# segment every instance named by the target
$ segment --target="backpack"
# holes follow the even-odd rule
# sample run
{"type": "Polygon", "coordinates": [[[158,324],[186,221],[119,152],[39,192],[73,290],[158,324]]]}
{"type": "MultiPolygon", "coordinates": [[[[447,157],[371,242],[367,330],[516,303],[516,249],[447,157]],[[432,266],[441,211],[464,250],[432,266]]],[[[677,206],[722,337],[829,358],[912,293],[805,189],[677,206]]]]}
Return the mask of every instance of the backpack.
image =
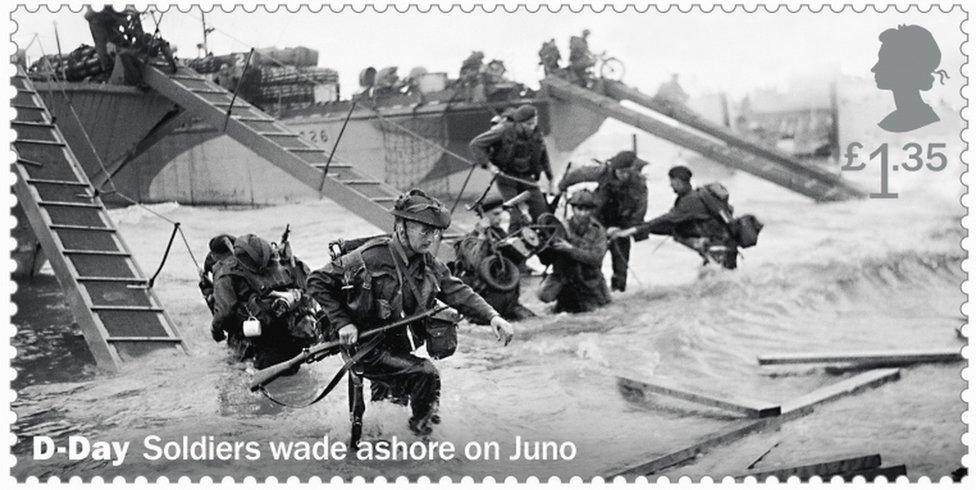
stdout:
{"type": "Polygon", "coordinates": [[[699,195],[711,215],[729,228],[733,221],[733,209],[729,202],[729,191],[721,184],[716,182],[704,185],[697,190],[699,195]]]}
{"type": "Polygon", "coordinates": [[[758,241],[758,235],[764,226],[762,222],[753,215],[749,214],[736,218],[733,214],[733,207],[728,203],[729,197],[729,191],[721,184],[716,182],[703,185],[698,191],[706,207],[712,215],[726,226],[738,246],[742,248],[749,248],[756,245],[758,241]]]}
{"type": "Polygon", "coordinates": [[[737,243],[742,248],[748,248],[757,244],[758,240],[758,235],[764,226],[762,222],[753,215],[749,214],[735,219],[732,226],[733,237],[737,243]]]}

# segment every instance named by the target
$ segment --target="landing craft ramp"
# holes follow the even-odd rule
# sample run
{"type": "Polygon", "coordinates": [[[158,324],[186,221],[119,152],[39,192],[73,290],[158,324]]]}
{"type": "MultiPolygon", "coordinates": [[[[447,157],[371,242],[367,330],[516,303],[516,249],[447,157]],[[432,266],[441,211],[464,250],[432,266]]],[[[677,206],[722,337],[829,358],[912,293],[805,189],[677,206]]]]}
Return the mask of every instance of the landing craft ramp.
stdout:
{"type": "Polygon", "coordinates": [[[19,67],[11,82],[18,92],[12,102],[17,117],[11,122],[18,135],[12,145],[18,156],[13,168],[18,178],[13,187],[21,209],[63,289],[72,312],[99,367],[109,371],[118,371],[123,361],[154,350],[171,349],[185,353],[187,349],[176,327],[167,316],[118,232],[82,168],[54,120],[23,70],[19,67]]]}
{"type": "MultiPolygon", "coordinates": [[[[178,65],[176,73],[168,73],[169,69],[165,63],[153,62],[145,66],[143,73],[145,83],[191,115],[218,129],[296,179],[383,230],[392,229],[393,218],[389,213],[401,191],[381,181],[355,170],[351,164],[333,162],[329,165],[327,176],[324,171],[329,158],[328,152],[316,146],[257,108],[239,98],[232,101],[233,94],[183,65],[178,65]]],[[[452,229],[444,238],[460,236],[460,230],[452,229]]]]}
{"type": "Polygon", "coordinates": [[[618,82],[604,81],[603,85],[606,95],[570,83],[560,78],[549,76],[541,82],[551,97],[584,107],[593,112],[613,118],[700,154],[717,162],[759,177],[818,201],[836,201],[863,197],[866,193],[839,177],[821,169],[806,165],[781,152],[755,144],[719,126],[709,122],[687,110],[656,99],[618,82]],[[691,128],[672,125],[658,119],[623,106],[619,100],[629,100],[691,128]]]}

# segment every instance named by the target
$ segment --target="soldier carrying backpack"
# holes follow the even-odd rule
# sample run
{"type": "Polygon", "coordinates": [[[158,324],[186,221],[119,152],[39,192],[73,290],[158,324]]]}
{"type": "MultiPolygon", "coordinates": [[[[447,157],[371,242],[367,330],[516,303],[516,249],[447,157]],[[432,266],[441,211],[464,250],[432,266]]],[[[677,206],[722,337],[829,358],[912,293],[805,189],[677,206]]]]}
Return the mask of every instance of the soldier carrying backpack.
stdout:
{"type": "Polygon", "coordinates": [[[677,195],[673,208],[664,214],[634,227],[621,230],[610,230],[612,237],[634,236],[637,241],[645,240],[650,234],[671,236],[680,243],[696,251],[706,263],[713,261],[728,269],[737,268],[738,248],[747,248],[755,245],[763,225],[758,219],[751,215],[734,218],[732,206],[728,203],[728,192],[722,184],[712,183],[696,189],[691,184],[692,171],[685,166],[675,166],[669,170],[668,174],[672,188],[677,195]]]}

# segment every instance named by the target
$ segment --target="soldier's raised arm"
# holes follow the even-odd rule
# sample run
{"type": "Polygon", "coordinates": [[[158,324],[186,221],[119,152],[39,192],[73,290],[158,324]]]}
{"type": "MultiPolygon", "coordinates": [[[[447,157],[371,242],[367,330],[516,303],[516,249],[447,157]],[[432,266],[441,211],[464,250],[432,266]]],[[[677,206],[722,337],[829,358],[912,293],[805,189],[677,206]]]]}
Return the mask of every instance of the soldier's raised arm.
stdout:
{"type": "Polygon", "coordinates": [[[483,168],[487,169],[491,163],[489,155],[490,148],[501,140],[503,135],[507,128],[506,124],[498,124],[487,131],[475,137],[469,144],[469,150],[475,161],[479,165],[483,168]]]}
{"type": "Polygon", "coordinates": [[[564,191],[573,185],[586,182],[598,182],[604,171],[604,167],[599,165],[585,165],[570,170],[562,179],[559,184],[559,190],[564,191]]]}

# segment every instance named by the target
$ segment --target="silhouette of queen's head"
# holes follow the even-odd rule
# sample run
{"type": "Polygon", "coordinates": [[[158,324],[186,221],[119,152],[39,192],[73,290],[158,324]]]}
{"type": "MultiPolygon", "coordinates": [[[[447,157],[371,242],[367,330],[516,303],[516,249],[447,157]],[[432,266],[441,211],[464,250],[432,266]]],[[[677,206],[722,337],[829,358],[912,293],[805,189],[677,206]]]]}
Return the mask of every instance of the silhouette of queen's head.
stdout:
{"type": "Polygon", "coordinates": [[[941,61],[941,51],[932,34],[925,28],[915,25],[901,25],[894,29],[888,29],[880,34],[879,39],[882,43],[877,62],[871,70],[875,75],[875,80],[879,89],[892,91],[895,99],[896,109],[877,124],[882,128],[892,132],[905,132],[920,128],[940,120],[933,109],[921,99],[920,92],[930,90],[933,86],[935,74],[939,74],[941,84],[946,76],[944,69],[936,71],[941,61]]]}

